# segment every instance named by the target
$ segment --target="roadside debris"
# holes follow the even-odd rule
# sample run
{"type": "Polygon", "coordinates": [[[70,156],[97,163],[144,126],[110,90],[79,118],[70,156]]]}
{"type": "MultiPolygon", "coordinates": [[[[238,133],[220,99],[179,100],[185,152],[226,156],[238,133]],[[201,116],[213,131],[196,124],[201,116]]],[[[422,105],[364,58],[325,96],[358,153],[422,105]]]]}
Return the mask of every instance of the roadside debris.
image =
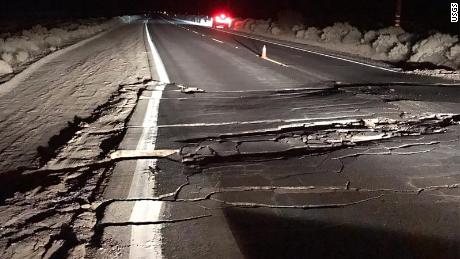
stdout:
{"type": "Polygon", "coordinates": [[[129,159],[141,159],[164,158],[169,157],[179,152],[179,150],[154,150],[150,151],[136,150],[119,150],[114,152],[110,155],[110,159],[116,161],[116,160],[129,159]]]}
{"type": "Polygon", "coordinates": [[[207,92],[204,90],[199,88],[193,87],[188,87],[180,84],[176,84],[176,86],[180,88],[181,92],[187,94],[203,93],[207,92]]]}

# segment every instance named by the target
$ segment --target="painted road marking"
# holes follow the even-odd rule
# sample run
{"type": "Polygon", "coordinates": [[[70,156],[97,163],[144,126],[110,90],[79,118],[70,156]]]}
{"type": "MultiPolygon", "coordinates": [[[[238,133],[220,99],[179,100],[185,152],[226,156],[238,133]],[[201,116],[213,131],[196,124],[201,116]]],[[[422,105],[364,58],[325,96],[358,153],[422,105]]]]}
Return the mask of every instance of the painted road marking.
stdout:
{"type": "Polygon", "coordinates": [[[216,38],[212,38],[212,40],[222,44],[225,42],[215,39],[216,38]]]}
{"type": "Polygon", "coordinates": [[[284,67],[288,67],[289,66],[285,64],[277,61],[270,58],[265,57],[267,58],[262,58],[262,59],[276,64],[284,67]]]}
{"type": "MultiPolygon", "coordinates": [[[[329,54],[321,53],[316,51],[308,50],[302,48],[296,47],[281,43],[279,43],[267,40],[241,34],[222,30],[217,30],[225,33],[234,35],[259,41],[267,43],[292,49],[300,51],[318,55],[339,60],[361,65],[390,72],[399,73],[401,72],[398,70],[386,68],[370,64],[357,61],[344,58],[336,56],[329,54]]],[[[218,29],[213,29],[216,30],[218,29]]]]}
{"type": "MultiPolygon", "coordinates": [[[[146,22],[145,24],[145,31],[149,48],[159,80],[162,84],[156,86],[149,100],[143,123],[143,130],[136,149],[140,151],[151,151],[155,150],[156,141],[158,130],[158,118],[159,106],[163,91],[165,87],[170,81],[164,65],[156,48],[152,40],[146,22]]],[[[163,258],[162,251],[162,242],[161,231],[162,225],[144,225],[132,226],[131,233],[129,259],[136,259],[141,258],[146,259],[159,259],[163,258]]],[[[128,198],[149,198],[154,197],[155,180],[148,172],[149,167],[155,168],[157,161],[155,158],[150,160],[138,160],[129,193],[128,198]]],[[[164,203],[160,201],[137,201],[134,205],[130,218],[130,222],[152,222],[160,220],[164,203]]]]}
{"type": "MultiPolygon", "coordinates": [[[[333,55],[305,49],[297,47],[292,46],[285,44],[259,38],[228,31],[215,29],[213,28],[209,28],[215,30],[229,34],[238,36],[267,43],[292,49],[300,51],[318,55],[327,57],[356,64],[386,71],[396,73],[400,73],[401,71],[394,69],[386,68],[366,63],[340,57],[333,55]]],[[[199,26],[207,27],[208,26],[203,26],[202,24],[190,22],[188,21],[183,21],[186,23],[199,26]]]]}

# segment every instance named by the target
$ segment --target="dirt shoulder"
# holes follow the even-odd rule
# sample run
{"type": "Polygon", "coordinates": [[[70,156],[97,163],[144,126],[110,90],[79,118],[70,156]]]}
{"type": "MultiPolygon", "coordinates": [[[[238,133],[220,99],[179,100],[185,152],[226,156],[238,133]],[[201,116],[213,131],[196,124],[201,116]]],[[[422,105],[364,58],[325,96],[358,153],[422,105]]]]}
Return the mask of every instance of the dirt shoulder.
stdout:
{"type": "Polygon", "coordinates": [[[56,149],[71,138],[81,122],[90,117],[102,106],[107,103],[113,94],[120,90],[120,85],[131,84],[150,79],[150,74],[143,39],[143,27],[138,24],[122,26],[108,33],[102,37],[92,40],[81,46],[56,57],[36,68],[29,74],[27,70],[24,71],[25,75],[11,86],[9,92],[0,94],[0,130],[2,134],[2,141],[0,145],[0,173],[21,169],[38,167],[54,156],[56,149]]]}

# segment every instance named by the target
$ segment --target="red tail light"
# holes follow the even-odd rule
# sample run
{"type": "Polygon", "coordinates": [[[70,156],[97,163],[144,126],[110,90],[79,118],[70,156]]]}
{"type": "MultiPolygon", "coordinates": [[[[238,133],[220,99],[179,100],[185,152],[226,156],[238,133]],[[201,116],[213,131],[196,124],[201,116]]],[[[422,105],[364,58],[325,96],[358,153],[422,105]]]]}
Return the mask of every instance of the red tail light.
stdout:
{"type": "Polygon", "coordinates": [[[230,25],[232,22],[232,18],[230,18],[227,14],[223,13],[219,13],[221,14],[215,15],[214,20],[214,21],[218,23],[222,23],[230,25]]]}

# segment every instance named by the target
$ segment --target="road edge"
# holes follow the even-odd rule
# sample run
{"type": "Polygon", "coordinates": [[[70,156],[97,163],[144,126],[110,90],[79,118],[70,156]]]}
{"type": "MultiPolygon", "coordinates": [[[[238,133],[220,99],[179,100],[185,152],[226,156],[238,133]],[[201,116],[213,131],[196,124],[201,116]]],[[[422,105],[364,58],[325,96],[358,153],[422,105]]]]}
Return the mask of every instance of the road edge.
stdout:
{"type": "Polygon", "coordinates": [[[102,37],[107,34],[127,24],[118,24],[118,25],[108,30],[99,33],[89,38],[79,41],[64,48],[51,53],[39,59],[31,64],[23,70],[14,76],[9,80],[5,82],[0,84],[0,97],[4,96],[10,92],[15,88],[23,81],[27,79],[31,74],[35,72],[41,67],[47,63],[58,57],[75,49],[83,46],[92,41],[102,37]]]}
{"type": "MultiPolygon", "coordinates": [[[[136,150],[151,151],[155,150],[158,127],[157,123],[159,112],[159,107],[161,98],[166,85],[170,83],[169,78],[163,63],[149,32],[148,25],[148,21],[144,21],[146,48],[152,74],[152,78],[157,79],[159,82],[152,91],[152,95],[148,98],[147,108],[143,122],[143,129],[137,145],[136,150]]],[[[131,232],[129,252],[129,258],[133,259],[144,258],[159,259],[163,258],[162,251],[162,238],[161,234],[162,225],[132,225],[131,232]]],[[[155,179],[143,172],[149,168],[156,168],[157,160],[152,158],[151,160],[138,160],[133,175],[131,186],[129,191],[128,198],[150,198],[154,195],[153,191],[155,184],[155,179]]],[[[155,222],[160,220],[164,205],[163,201],[136,201],[131,212],[130,219],[131,222],[155,222]]]]}

